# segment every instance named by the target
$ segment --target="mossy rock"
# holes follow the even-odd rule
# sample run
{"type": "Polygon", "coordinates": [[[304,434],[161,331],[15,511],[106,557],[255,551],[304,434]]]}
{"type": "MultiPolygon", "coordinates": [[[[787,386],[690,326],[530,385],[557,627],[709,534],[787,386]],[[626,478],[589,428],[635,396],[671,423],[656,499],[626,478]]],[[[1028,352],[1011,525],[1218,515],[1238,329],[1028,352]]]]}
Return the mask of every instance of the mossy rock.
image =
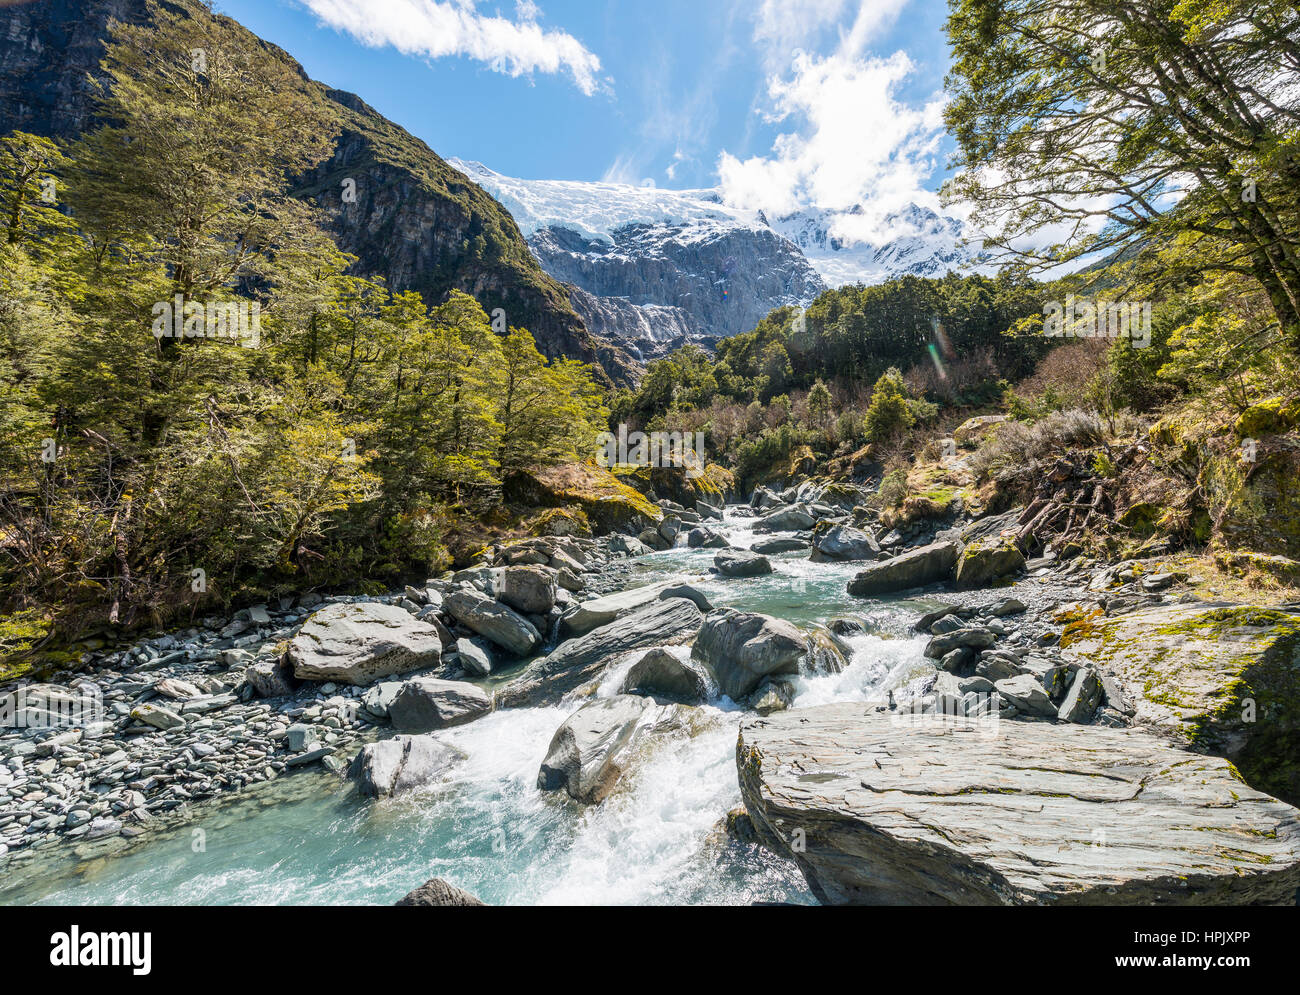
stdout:
{"type": "Polygon", "coordinates": [[[1253,573],[1265,575],[1285,585],[1300,586],[1300,561],[1277,555],[1242,551],[1236,552],[1219,552],[1215,554],[1214,559],[1217,566],[1226,572],[1241,576],[1253,573]]]}
{"type": "Polygon", "coordinates": [[[955,585],[960,588],[984,587],[1020,572],[1025,567],[1025,558],[1013,539],[1009,536],[993,535],[975,540],[965,547],[957,561],[954,577],[955,585]]]}
{"type": "Polygon", "coordinates": [[[1293,804],[1300,800],[1300,614],[1279,609],[1249,606],[1174,605],[1149,609],[1113,618],[1083,619],[1066,626],[1059,644],[1067,658],[1091,665],[1116,678],[1136,709],[1135,720],[1166,735],[1186,748],[1226,757],[1236,765],[1250,785],[1293,804]]]}
{"type": "Polygon", "coordinates": [[[717,464],[707,464],[697,473],[689,472],[687,468],[670,466],[658,467],[618,464],[611,471],[618,480],[642,494],[670,500],[689,508],[693,507],[696,501],[702,500],[713,506],[720,506],[725,503],[728,494],[733,492],[735,484],[734,474],[717,464]]]}
{"type": "Polygon", "coordinates": [[[1300,559],[1300,438],[1292,434],[1272,437],[1267,446],[1260,444],[1255,451],[1255,460],[1249,460],[1238,446],[1222,443],[1214,449],[1204,468],[1200,481],[1213,520],[1212,541],[1217,549],[1255,552],[1300,559]]]}
{"type": "Polygon", "coordinates": [[[503,482],[503,493],[507,501],[534,507],[577,507],[585,515],[594,533],[599,535],[611,532],[635,533],[663,519],[661,510],[636,489],[621,481],[607,469],[589,464],[572,464],[512,471],[503,482]]]}
{"type": "Polygon", "coordinates": [[[1140,537],[1149,537],[1155,534],[1158,523],[1164,514],[1164,510],[1157,504],[1145,502],[1140,502],[1132,505],[1119,516],[1118,523],[1140,537]]]}
{"type": "Polygon", "coordinates": [[[952,434],[953,441],[959,446],[970,448],[974,448],[994,430],[996,426],[1008,421],[1008,415],[980,415],[968,419],[955,429],[952,434]]]}
{"type": "Polygon", "coordinates": [[[1251,407],[1239,416],[1234,424],[1234,432],[1240,439],[1251,438],[1288,431],[1300,424],[1300,399],[1294,398],[1275,397],[1251,407]]]}
{"type": "Polygon", "coordinates": [[[532,536],[591,536],[591,526],[586,513],[580,508],[550,508],[540,513],[529,528],[532,536]]]}

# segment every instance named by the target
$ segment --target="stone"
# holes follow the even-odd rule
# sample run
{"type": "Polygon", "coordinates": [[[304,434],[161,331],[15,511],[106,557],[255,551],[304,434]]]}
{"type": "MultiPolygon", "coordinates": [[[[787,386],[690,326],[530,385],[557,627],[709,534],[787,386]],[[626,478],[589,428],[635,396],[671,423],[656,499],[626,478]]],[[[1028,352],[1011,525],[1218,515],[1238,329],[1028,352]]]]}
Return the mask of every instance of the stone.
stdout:
{"type": "Polygon", "coordinates": [[[796,861],[817,897],[826,904],[941,905],[1205,905],[1292,904],[1300,879],[1300,811],[1245,786],[1222,759],[1187,753],[1145,732],[1051,723],[999,722],[994,735],[980,735],[978,721],[941,715],[897,717],[875,713],[858,702],[794,710],[742,722],[736,751],[743,803],[762,842],[796,861]]]}
{"type": "Polygon", "coordinates": [[[601,675],[608,664],[632,651],[656,646],[688,642],[695,636],[704,617],[694,602],[686,598],[659,599],[657,589],[653,600],[605,625],[563,643],[547,656],[531,662],[522,674],[497,693],[497,707],[519,707],[558,703],[565,695],[601,675]]]}
{"type": "Polygon", "coordinates": [[[958,588],[971,588],[989,586],[997,581],[1015,574],[1024,569],[1025,559],[1012,536],[994,535],[977,539],[966,546],[957,561],[954,582],[958,588]]]}
{"type": "Polygon", "coordinates": [[[300,723],[296,723],[288,727],[286,735],[286,742],[290,751],[300,753],[317,747],[320,735],[319,730],[314,726],[300,723]]]}
{"type": "Polygon", "coordinates": [[[1067,695],[1058,710],[1058,718],[1062,721],[1078,723],[1084,723],[1089,721],[1100,703],[1102,696],[1102,686],[1094,669],[1082,666],[1076,673],[1067,695]]]}
{"type": "Polygon", "coordinates": [[[157,729],[164,731],[184,726],[186,720],[175,712],[162,706],[146,703],[133,707],[130,713],[131,718],[157,729]]]}
{"type": "Polygon", "coordinates": [[[974,446],[991,432],[994,427],[1008,420],[1008,415],[981,415],[970,418],[965,421],[954,430],[952,437],[957,446],[974,446]]]}
{"type": "Polygon", "coordinates": [[[388,719],[391,703],[403,686],[404,682],[400,681],[388,681],[379,683],[367,689],[363,694],[361,700],[362,708],[368,713],[378,719],[383,720],[388,719]]]}
{"type": "Polygon", "coordinates": [[[519,612],[526,614],[545,614],[555,605],[557,582],[555,571],[537,566],[511,566],[505,568],[498,593],[500,601],[519,612]]]}
{"type": "Polygon", "coordinates": [[[692,658],[706,665],[714,677],[721,693],[736,701],[751,693],[768,677],[797,674],[800,662],[809,654],[809,644],[803,633],[790,623],[770,616],[724,608],[712,612],[704,618],[692,649],[692,658]]]}
{"type": "Polygon", "coordinates": [[[940,658],[955,648],[964,647],[975,649],[982,649],[992,646],[996,640],[994,634],[985,627],[964,625],[950,631],[934,636],[927,645],[924,652],[925,656],[932,659],[940,658]]]}
{"type": "Polygon", "coordinates": [[[789,708],[795,698],[795,688],[792,682],[785,680],[775,680],[767,679],[750,695],[748,705],[750,709],[760,715],[766,715],[789,708]]]}
{"type": "Polygon", "coordinates": [[[811,559],[815,561],[843,561],[874,560],[880,555],[880,548],[871,534],[847,525],[835,525],[823,531],[820,529],[814,533],[811,559]]]}
{"type": "Polygon", "coordinates": [[[849,595],[865,597],[923,586],[949,579],[961,548],[961,543],[956,540],[945,540],[914,549],[887,560],[875,562],[857,574],[847,587],[849,595]]]}
{"type": "Polygon", "coordinates": [[[382,798],[434,783],[466,756],[462,752],[432,736],[399,736],[364,745],[349,766],[348,774],[363,797],[382,798]]]}
{"type": "Polygon", "coordinates": [[[482,594],[467,589],[450,592],[444,599],[444,608],[455,618],[467,627],[513,655],[520,657],[528,656],[542,644],[542,637],[534,625],[509,607],[482,594]]]}
{"type": "Polygon", "coordinates": [[[724,536],[712,529],[705,527],[698,527],[690,531],[687,535],[687,545],[691,548],[726,548],[730,545],[724,536]]]}
{"type": "Polygon", "coordinates": [[[634,664],[623,680],[620,693],[636,693],[664,698],[688,704],[698,704],[704,702],[708,697],[707,678],[698,669],[665,649],[656,648],[649,651],[634,664]]]}
{"type": "Polygon", "coordinates": [[[668,585],[661,583],[638,587],[582,602],[561,619],[561,633],[566,638],[581,636],[626,615],[659,598],[668,585]]]}
{"type": "Polygon", "coordinates": [[[365,685],[377,678],[432,666],[439,662],[442,646],[434,627],[414,618],[399,606],[370,602],[330,605],[312,614],[289,643],[287,657],[296,678],[303,680],[334,681],[342,684],[365,685]]]}
{"type": "Polygon", "coordinates": [[[491,659],[483,649],[467,638],[456,639],[454,646],[458,662],[467,673],[480,677],[490,675],[492,668],[491,659]]]}
{"type": "Polygon", "coordinates": [[[296,683],[292,675],[292,669],[277,659],[261,659],[249,664],[244,671],[244,678],[257,697],[264,698],[286,697],[293,694],[296,683]]]}
{"type": "Polygon", "coordinates": [[[714,564],[721,574],[731,577],[750,577],[773,573],[773,568],[767,557],[744,550],[721,550],[714,558],[714,564]]]}
{"type": "Polygon", "coordinates": [[[778,508],[761,517],[754,527],[755,532],[795,532],[810,529],[815,523],[815,518],[804,509],[798,506],[790,506],[778,508]]]}
{"type": "Polygon", "coordinates": [[[1053,718],[1057,716],[1058,710],[1051,700],[1046,690],[1035,676],[1028,674],[1023,674],[994,682],[996,691],[1019,712],[1027,715],[1053,718]]]}
{"type": "Polygon", "coordinates": [[[612,697],[596,699],[576,711],[558,728],[551,741],[539,771],[537,785],[543,791],[565,790],[575,800],[590,804],[599,803],[608,795],[629,765],[639,741],[650,731],[671,727],[678,706],[659,706],[649,699],[633,695],[617,695],[612,697]]]}
{"type": "Polygon", "coordinates": [[[1190,604],[1161,605],[1122,615],[1070,622],[1060,637],[1061,656],[1071,663],[1094,667],[1106,682],[1107,700],[1128,699],[1136,723],[1168,737],[1180,746],[1225,757],[1233,762],[1251,786],[1290,802],[1300,801],[1300,724],[1300,612],[1264,606],[1190,604]]]}
{"type": "Polygon", "coordinates": [[[809,540],[791,537],[774,537],[767,539],[763,539],[753,543],[751,547],[751,552],[768,555],[805,550],[809,548],[811,544],[809,540]]]}
{"type": "Polygon", "coordinates": [[[429,678],[417,678],[404,683],[389,705],[388,714],[394,728],[404,732],[423,733],[467,723],[492,711],[492,698],[484,691],[472,683],[429,678]]]}
{"type": "Polygon", "coordinates": [[[688,584],[670,584],[659,592],[659,600],[665,600],[677,597],[689,599],[705,614],[713,610],[713,606],[705,594],[696,588],[688,584]]]}
{"type": "Polygon", "coordinates": [[[439,878],[433,878],[409,893],[395,903],[396,907],[411,906],[425,906],[456,907],[485,906],[483,902],[471,894],[439,878]]]}

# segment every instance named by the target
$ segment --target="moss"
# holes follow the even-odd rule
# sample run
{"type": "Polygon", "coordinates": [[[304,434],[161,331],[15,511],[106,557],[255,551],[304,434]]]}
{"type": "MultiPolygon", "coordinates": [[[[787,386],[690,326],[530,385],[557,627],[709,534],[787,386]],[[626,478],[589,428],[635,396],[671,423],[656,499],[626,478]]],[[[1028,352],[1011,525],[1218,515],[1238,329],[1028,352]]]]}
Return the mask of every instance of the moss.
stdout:
{"type": "Polygon", "coordinates": [[[591,527],[588,517],[581,507],[545,509],[533,521],[529,530],[532,536],[591,536],[591,527]]]}
{"type": "Polygon", "coordinates": [[[1238,417],[1233,427],[1235,434],[1242,439],[1288,431],[1300,423],[1300,399],[1292,399],[1278,396],[1267,400],[1249,408],[1238,417]]]}

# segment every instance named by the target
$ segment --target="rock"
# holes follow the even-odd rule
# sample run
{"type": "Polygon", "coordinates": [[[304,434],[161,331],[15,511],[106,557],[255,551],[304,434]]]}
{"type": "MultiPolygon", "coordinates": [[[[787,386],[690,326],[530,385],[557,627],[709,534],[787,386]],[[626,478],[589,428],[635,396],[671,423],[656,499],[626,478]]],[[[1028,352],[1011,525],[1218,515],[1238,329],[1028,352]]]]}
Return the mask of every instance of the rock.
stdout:
{"type": "Polygon", "coordinates": [[[466,723],[490,712],[492,708],[491,696],[475,685],[467,682],[439,680],[432,678],[417,678],[404,683],[389,705],[388,714],[393,727],[404,732],[423,733],[466,723]]]}
{"type": "Polygon", "coordinates": [[[1027,715],[1053,718],[1057,716],[1058,710],[1051,700],[1046,690],[1036,677],[1030,674],[1024,674],[995,681],[996,691],[1019,712],[1027,715]]]}
{"type": "Polygon", "coordinates": [[[316,748],[320,735],[319,731],[315,726],[298,723],[289,726],[286,735],[286,740],[289,750],[299,753],[316,748]]]}
{"type": "Polygon", "coordinates": [[[576,507],[582,510],[596,535],[613,532],[634,533],[659,521],[663,514],[634,488],[622,482],[607,469],[589,464],[570,462],[548,467],[513,470],[503,478],[503,496],[506,501],[525,506],[576,507]]]}
{"type": "Polygon", "coordinates": [[[511,566],[505,568],[498,594],[500,601],[519,612],[527,614],[547,614],[555,603],[557,582],[555,571],[537,566],[511,566]]]}
{"type": "Polygon", "coordinates": [[[705,527],[700,527],[691,530],[687,535],[687,545],[691,548],[727,548],[729,544],[726,538],[712,529],[705,527]]]}
{"type": "Polygon", "coordinates": [[[162,678],[154,686],[154,690],[162,696],[175,700],[184,700],[198,697],[204,693],[197,687],[189,682],[173,678],[162,678]]]}
{"type": "Polygon", "coordinates": [[[444,597],[444,606],[449,613],[464,625],[517,657],[528,656],[542,644],[542,637],[533,624],[507,606],[474,591],[456,590],[444,597]]]}
{"type": "Polygon", "coordinates": [[[785,680],[775,680],[767,679],[750,695],[748,707],[759,715],[767,715],[790,708],[795,696],[795,689],[792,682],[785,680]]]}
{"type": "Polygon", "coordinates": [[[277,659],[261,659],[245,667],[244,677],[256,696],[262,698],[286,697],[293,694],[296,684],[290,668],[277,659]]]}
{"type": "Polygon", "coordinates": [[[443,907],[462,906],[484,906],[485,904],[473,895],[438,878],[434,878],[412,891],[394,904],[398,907],[407,906],[439,906],[443,907]]]}
{"type": "Polygon", "coordinates": [[[1300,725],[1300,613],[1277,608],[1192,604],[1158,606],[1114,617],[1075,621],[1065,627],[1060,642],[1062,656],[1068,661],[1096,668],[1103,679],[1113,680],[1120,698],[1130,698],[1135,722],[1192,749],[1225,757],[1234,763],[1250,785],[1288,801],[1300,801],[1300,725]]]}
{"type": "Polygon", "coordinates": [[[725,822],[725,831],[728,837],[738,842],[748,844],[754,844],[759,842],[758,836],[752,820],[742,805],[730,810],[727,814],[725,822]]]}
{"type": "Polygon", "coordinates": [[[991,631],[983,626],[963,626],[935,636],[928,643],[924,652],[925,656],[932,659],[937,659],[959,647],[966,647],[974,649],[981,649],[992,646],[996,639],[991,631]]]}
{"type": "Polygon", "coordinates": [[[804,550],[810,547],[810,540],[788,537],[775,537],[755,542],[750,548],[752,552],[768,555],[804,550]]]}
{"type": "Polygon", "coordinates": [[[379,677],[411,671],[439,664],[442,645],[434,628],[414,618],[399,606],[370,602],[330,605],[312,614],[290,642],[287,656],[297,678],[364,686],[379,677]]]}
{"type": "Polygon", "coordinates": [[[832,632],[816,630],[807,635],[808,651],[806,669],[809,673],[820,674],[832,674],[842,672],[848,665],[848,660],[852,650],[832,632]]]}
{"type": "Polygon", "coordinates": [[[633,695],[618,695],[613,697],[596,699],[575,712],[556,730],[540,768],[537,783],[542,791],[564,790],[575,800],[591,804],[600,802],[608,795],[628,765],[638,741],[649,731],[669,727],[676,713],[676,706],[659,706],[649,699],[633,695]]]}
{"type": "Polygon", "coordinates": [[[1007,415],[982,415],[969,418],[955,429],[952,436],[954,442],[959,446],[974,446],[985,437],[998,425],[1009,420],[1007,415]]]}
{"type": "Polygon", "coordinates": [[[814,535],[811,559],[815,561],[843,561],[874,560],[880,553],[880,548],[871,534],[847,525],[835,525],[823,531],[819,529],[814,535]]]}
{"type": "Polygon", "coordinates": [[[754,526],[755,532],[774,532],[778,531],[795,532],[811,528],[815,522],[814,517],[798,505],[779,508],[763,516],[754,526]]]}
{"type": "Polygon", "coordinates": [[[609,547],[612,552],[621,553],[631,556],[640,556],[652,552],[650,548],[641,542],[638,538],[616,534],[610,537],[609,547]]]}
{"type": "Polygon", "coordinates": [[[350,765],[348,775],[356,783],[358,792],[365,797],[381,798],[433,783],[464,757],[462,752],[432,736],[412,736],[400,735],[363,746],[350,765]]]}
{"type": "Polygon", "coordinates": [[[478,676],[486,676],[491,673],[492,666],[491,659],[485,651],[467,638],[461,638],[455,641],[455,650],[459,664],[468,673],[478,676]]]}
{"type": "Polygon", "coordinates": [[[523,673],[499,692],[497,699],[499,707],[519,707],[558,703],[565,694],[598,677],[609,663],[631,651],[661,645],[687,642],[694,637],[704,616],[693,602],[685,598],[658,599],[659,591],[654,590],[655,599],[581,636],[563,643],[548,656],[532,662],[523,673]]]}
{"type": "Polygon", "coordinates": [[[686,598],[692,601],[705,614],[713,610],[713,606],[704,593],[688,584],[670,584],[659,592],[659,600],[665,600],[676,597],[686,598]]]}
{"type": "Polygon", "coordinates": [[[389,714],[389,709],[393,700],[400,691],[405,682],[399,681],[390,681],[377,684],[367,689],[361,697],[362,708],[377,719],[386,720],[389,714]]]}
{"type": "Polygon", "coordinates": [[[808,641],[798,629],[788,622],[765,615],[723,608],[712,612],[704,618],[692,649],[692,658],[705,664],[713,675],[721,692],[736,701],[751,693],[769,676],[797,674],[800,663],[809,652],[808,641]]]}
{"type": "Polygon", "coordinates": [[[995,603],[989,610],[992,616],[1000,618],[1022,613],[1028,609],[1025,603],[1015,598],[1004,598],[995,603]]]}
{"type": "Polygon", "coordinates": [[[567,638],[580,636],[630,613],[649,603],[659,599],[661,594],[667,587],[666,582],[631,589],[582,602],[573,610],[564,616],[561,622],[561,632],[567,638]]]}
{"type": "Polygon", "coordinates": [[[958,540],[945,540],[914,549],[887,560],[874,563],[856,575],[847,588],[849,595],[864,597],[918,587],[949,579],[961,548],[958,540]]]}
{"type": "Polygon", "coordinates": [[[986,586],[1023,570],[1026,562],[1013,537],[997,535],[978,539],[968,544],[957,560],[954,584],[960,588],[970,588],[986,586]]]}
{"type": "Polygon", "coordinates": [[[184,726],[186,721],[177,713],[161,706],[146,703],[134,707],[130,713],[131,718],[157,729],[164,731],[184,726]]]}
{"type": "Polygon", "coordinates": [[[682,519],[676,515],[667,515],[656,525],[656,530],[666,545],[665,548],[670,548],[675,545],[677,537],[682,530],[682,519]]]}
{"type": "Polygon", "coordinates": [[[661,697],[688,704],[698,704],[708,699],[707,678],[690,664],[660,647],[649,651],[634,664],[623,681],[620,693],[636,693],[661,697]]]}
{"type": "Polygon", "coordinates": [[[1300,881],[1300,812],[1243,785],[1228,763],[1185,752],[1146,733],[1051,723],[1000,722],[994,735],[979,735],[972,720],[938,715],[901,719],[868,711],[862,704],[846,703],[796,710],[742,722],[736,759],[744,804],[763,843],[796,860],[818,898],[828,904],[885,904],[1040,905],[1291,904],[1300,881]]]}
{"type": "Polygon", "coordinates": [[[1082,667],[1076,673],[1070,689],[1058,710],[1058,718],[1062,721],[1078,723],[1088,722],[1100,703],[1102,695],[1102,687],[1096,673],[1092,668],[1082,667]]]}
{"type": "Polygon", "coordinates": [[[714,563],[720,573],[730,577],[751,577],[772,573],[773,569],[767,557],[744,550],[722,550],[714,556],[714,563]]]}

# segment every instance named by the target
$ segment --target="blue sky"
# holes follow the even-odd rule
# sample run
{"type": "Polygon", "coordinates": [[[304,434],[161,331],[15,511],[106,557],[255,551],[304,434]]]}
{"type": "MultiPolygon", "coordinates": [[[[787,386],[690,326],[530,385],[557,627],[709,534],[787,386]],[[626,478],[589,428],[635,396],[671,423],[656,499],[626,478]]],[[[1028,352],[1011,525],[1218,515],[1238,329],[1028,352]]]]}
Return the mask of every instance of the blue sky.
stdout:
{"type": "Polygon", "coordinates": [[[218,8],[291,53],[318,80],[355,93],[445,155],[479,160],[501,173],[529,178],[608,179],[678,188],[721,185],[728,200],[740,206],[776,209],[812,206],[840,210],[859,202],[885,210],[934,196],[949,147],[939,119],[947,50],[942,34],[943,0],[771,0],[508,0],[218,0],[218,8]]]}

